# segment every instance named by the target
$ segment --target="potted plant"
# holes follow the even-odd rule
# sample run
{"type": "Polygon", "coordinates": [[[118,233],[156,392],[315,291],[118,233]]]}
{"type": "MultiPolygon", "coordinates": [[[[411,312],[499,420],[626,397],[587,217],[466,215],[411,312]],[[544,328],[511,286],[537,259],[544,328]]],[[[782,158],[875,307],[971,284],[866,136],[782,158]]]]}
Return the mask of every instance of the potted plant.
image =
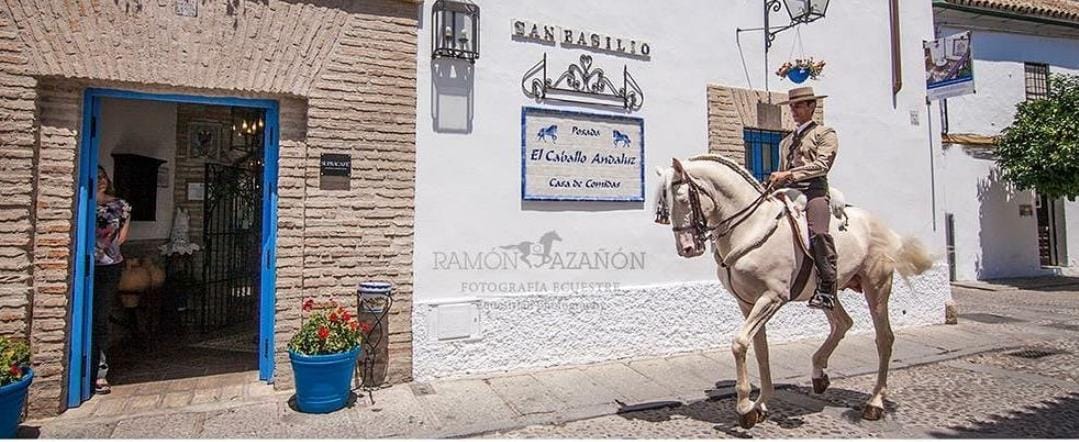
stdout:
{"type": "Polygon", "coordinates": [[[28,388],[34,377],[33,371],[29,367],[29,346],[23,341],[0,337],[0,438],[10,439],[15,437],[18,429],[27,395],[28,388]]]}
{"type": "Polygon", "coordinates": [[[817,79],[821,74],[826,63],[823,61],[815,61],[812,57],[807,59],[797,59],[793,62],[786,62],[777,70],[776,75],[780,77],[784,77],[788,78],[795,83],[799,84],[810,78],[817,79]]]}
{"type": "Polygon", "coordinates": [[[361,345],[364,334],[370,330],[370,325],[358,321],[355,315],[332,300],[328,305],[316,306],[314,299],[305,299],[302,307],[304,319],[299,330],[290,340],[288,349],[295,380],[297,409],[310,413],[327,413],[341,409],[347,404],[351,387],[350,381],[361,353],[361,345]]]}

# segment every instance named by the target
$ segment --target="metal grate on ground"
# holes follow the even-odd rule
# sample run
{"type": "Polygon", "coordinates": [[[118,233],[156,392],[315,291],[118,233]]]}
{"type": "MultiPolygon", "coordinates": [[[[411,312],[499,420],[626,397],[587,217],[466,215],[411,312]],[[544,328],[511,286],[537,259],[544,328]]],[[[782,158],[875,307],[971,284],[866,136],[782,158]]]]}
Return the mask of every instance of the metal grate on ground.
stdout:
{"type": "Polygon", "coordinates": [[[1066,351],[1052,348],[1029,348],[1007,353],[1005,355],[1029,359],[1038,359],[1053,355],[1066,354],[1066,351]]]}

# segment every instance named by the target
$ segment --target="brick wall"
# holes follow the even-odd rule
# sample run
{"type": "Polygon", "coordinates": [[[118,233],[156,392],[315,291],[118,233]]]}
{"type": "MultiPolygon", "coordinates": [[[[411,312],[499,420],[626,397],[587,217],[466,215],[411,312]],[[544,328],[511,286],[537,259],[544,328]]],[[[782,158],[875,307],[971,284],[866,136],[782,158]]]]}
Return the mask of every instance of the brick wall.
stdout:
{"type": "Polygon", "coordinates": [[[29,397],[31,414],[47,414],[58,409],[58,399],[66,389],[64,371],[67,361],[66,340],[68,328],[68,297],[70,293],[71,267],[76,169],[77,134],[81,123],[81,90],[71,85],[43,82],[38,89],[39,141],[38,160],[34,171],[36,186],[33,280],[34,284],[31,333],[30,338],[33,365],[36,375],[29,397]]]}
{"type": "Polygon", "coordinates": [[[36,80],[21,74],[29,61],[19,50],[20,35],[10,12],[0,7],[0,334],[7,336],[26,336],[29,330],[28,316],[33,285],[32,274],[32,246],[34,225],[33,206],[33,174],[36,139],[34,127],[34,110],[36,95],[36,80]]]}
{"type": "Polygon", "coordinates": [[[53,414],[63,409],[73,208],[76,158],[82,91],[87,87],[105,87],[154,92],[275,99],[280,103],[281,121],[278,216],[276,347],[276,386],[290,388],[293,382],[284,346],[299,324],[299,305],[304,296],[332,296],[352,300],[359,280],[384,279],[398,284],[397,301],[390,317],[390,381],[403,381],[411,377],[411,324],[413,196],[414,188],[416,31],[418,6],[409,2],[382,0],[356,2],[351,0],[240,2],[199,2],[199,17],[177,17],[172,2],[69,2],[61,0],[9,0],[0,7],[0,222],[0,334],[32,334],[33,363],[40,376],[31,388],[31,415],[53,414]],[[321,152],[353,154],[351,191],[318,190],[318,159],[321,152]]]}
{"type": "MultiPolygon", "coordinates": [[[[745,154],[744,129],[749,128],[776,131],[793,131],[796,127],[788,106],[776,106],[781,114],[778,122],[758,114],[758,104],[769,104],[769,94],[761,90],[753,90],[714,85],[710,85],[707,90],[708,98],[708,118],[709,152],[724,155],[745,165],[745,154]]],[[[823,124],[825,102],[819,101],[813,120],[823,124]]],[[[771,103],[778,103],[787,99],[787,94],[782,92],[770,92],[771,103]]]]}
{"type": "MultiPolygon", "coordinates": [[[[189,155],[189,128],[192,122],[205,122],[218,124],[222,129],[221,148],[227,148],[228,139],[224,138],[231,128],[231,115],[228,107],[187,104],[177,105],[176,143],[177,147],[173,188],[175,206],[184,209],[189,215],[189,240],[202,246],[203,220],[203,200],[188,200],[187,187],[189,183],[205,183],[205,165],[209,160],[204,157],[193,157],[189,155]]],[[[196,268],[201,268],[201,261],[196,261],[196,268]]],[[[201,252],[196,254],[201,257],[201,252]]]]}

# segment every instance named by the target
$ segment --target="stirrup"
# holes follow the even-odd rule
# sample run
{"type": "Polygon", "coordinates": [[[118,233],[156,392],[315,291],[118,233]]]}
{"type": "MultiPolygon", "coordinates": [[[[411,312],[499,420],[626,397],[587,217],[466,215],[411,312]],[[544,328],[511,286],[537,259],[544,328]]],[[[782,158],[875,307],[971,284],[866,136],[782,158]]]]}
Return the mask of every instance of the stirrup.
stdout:
{"type": "Polygon", "coordinates": [[[834,295],[823,292],[815,292],[808,302],[808,307],[811,308],[825,310],[830,310],[834,309],[835,301],[834,295]]]}

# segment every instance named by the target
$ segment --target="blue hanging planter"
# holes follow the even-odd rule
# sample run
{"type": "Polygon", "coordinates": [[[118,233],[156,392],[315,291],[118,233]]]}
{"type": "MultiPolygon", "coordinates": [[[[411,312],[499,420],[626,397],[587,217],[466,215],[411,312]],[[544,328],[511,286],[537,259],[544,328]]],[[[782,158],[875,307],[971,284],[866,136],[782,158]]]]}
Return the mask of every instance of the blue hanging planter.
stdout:
{"type": "Polygon", "coordinates": [[[787,76],[791,81],[797,84],[800,84],[806,81],[810,76],[810,69],[803,67],[796,67],[788,70],[787,76]]]}

